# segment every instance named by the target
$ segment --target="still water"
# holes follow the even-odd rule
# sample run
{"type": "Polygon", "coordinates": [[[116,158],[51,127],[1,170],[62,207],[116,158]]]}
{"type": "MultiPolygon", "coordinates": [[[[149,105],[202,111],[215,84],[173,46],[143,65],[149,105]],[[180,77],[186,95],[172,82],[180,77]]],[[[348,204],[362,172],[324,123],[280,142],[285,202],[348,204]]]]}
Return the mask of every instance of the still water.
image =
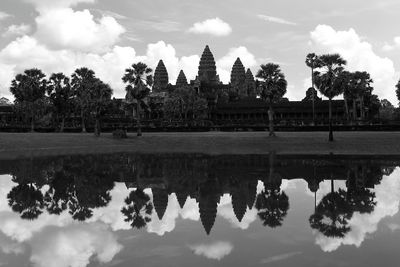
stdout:
{"type": "Polygon", "coordinates": [[[78,267],[83,266],[334,266],[399,266],[400,228],[399,202],[400,198],[400,161],[351,157],[324,157],[278,156],[272,153],[264,156],[210,156],[191,154],[143,155],[121,154],[89,155],[31,158],[0,162],[0,266],[9,266],[78,267]]]}

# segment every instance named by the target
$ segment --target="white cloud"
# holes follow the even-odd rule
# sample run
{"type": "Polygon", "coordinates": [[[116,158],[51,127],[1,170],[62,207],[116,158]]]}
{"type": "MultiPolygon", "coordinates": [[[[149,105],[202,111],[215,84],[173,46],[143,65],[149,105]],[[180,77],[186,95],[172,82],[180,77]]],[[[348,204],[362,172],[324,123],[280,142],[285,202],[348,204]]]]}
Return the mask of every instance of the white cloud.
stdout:
{"type": "Polygon", "coordinates": [[[11,25],[7,28],[7,30],[2,35],[3,37],[18,36],[24,35],[29,33],[31,30],[31,26],[27,24],[13,25],[15,24],[11,25]]]}
{"type": "Polygon", "coordinates": [[[233,249],[233,245],[229,242],[219,241],[220,242],[216,242],[209,244],[203,244],[193,245],[189,246],[192,251],[197,255],[201,255],[209,259],[220,260],[230,254],[233,249]]]}
{"type": "Polygon", "coordinates": [[[96,0],[56,0],[58,1],[50,0],[24,0],[27,2],[31,3],[39,10],[68,7],[75,6],[80,3],[86,3],[90,4],[95,3],[96,0]]]}
{"type": "Polygon", "coordinates": [[[381,99],[385,98],[392,102],[397,102],[394,88],[397,79],[393,61],[385,57],[381,57],[374,52],[371,44],[366,41],[363,41],[353,28],[346,31],[338,31],[327,25],[319,25],[311,33],[312,44],[319,53],[339,53],[348,61],[347,68],[351,71],[365,71],[369,72],[374,81],[374,93],[378,95],[381,99]]]}
{"type": "Polygon", "coordinates": [[[393,38],[393,44],[391,44],[385,43],[385,44],[382,49],[387,52],[390,51],[397,49],[400,49],[400,36],[398,36],[393,38]]]}
{"type": "Polygon", "coordinates": [[[257,62],[254,55],[250,52],[249,52],[247,48],[243,46],[239,46],[241,47],[235,47],[231,48],[227,54],[221,58],[216,62],[217,67],[217,71],[220,77],[220,80],[225,83],[229,83],[230,81],[230,76],[232,68],[232,67],[234,63],[238,57],[240,58],[245,68],[245,69],[255,67],[257,64],[257,62]]]}
{"type": "Polygon", "coordinates": [[[56,227],[50,228],[36,236],[32,241],[32,253],[29,259],[38,267],[84,267],[88,265],[90,260],[94,259],[102,263],[110,262],[117,253],[121,251],[122,247],[117,241],[113,233],[109,232],[105,226],[100,224],[83,224],[79,225],[73,225],[61,228],[56,227]]]}
{"type": "Polygon", "coordinates": [[[11,15],[2,11],[0,11],[0,21],[8,18],[12,16],[11,15]]]}
{"type": "Polygon", "coordinates": [[[217,17],[218,18],[210,19],[206,20],[202,22],[196,22],[189,30],[189,32],[197,34],[208,34],[216,36],[225,36],[229,35],[232,31],[232,29],[230,25],[219,18],[217,17]]]}
{"type": "Polygon", "coordinates": [[[120,37],[126,30],[111,16],[104,16],[96,21],[90,11],[86,9],[82,11],[75,11],[70,8],[58,8],[54,9],[42,11],[36,19],[37,29],[35,36],[37,40],[53,49],[71,49],[75,51],[92,52],[104,52],[109,51],[111,47],[119,41],[120,37]]]}
{"type": "MultiPolygon", "coordinates": [[[[380,184],[375,187],[376,200],[377,204],[374,210],[371,214],[365,214],[355,213],[349,222],[349,226],[351,227],[351,231],[343,238],[328,238],[318,232],[316,236],[316,242],[324,252],[331,252],[337,250],[342,245],[353,245],[359,248],[366,238],[367,238],[377,231],[379,222],[386,217],[395,215],[398,213],[400,201],[400,169],[396,169],[390,176],[384,176],[380,184]]],[[[322,191],[329,191],[328,187],[328,183],[324,183],[327,185],[322,191]]]]}
{"type": "Polygon", "coordinates": [[[263,15],[259,14],[261,15],[257,15],[257,17],[263,20],[274,23],[290,25],[294,26],[298,24],[287,20],[284,20],[286,19],[271,16],[263,15]]]}

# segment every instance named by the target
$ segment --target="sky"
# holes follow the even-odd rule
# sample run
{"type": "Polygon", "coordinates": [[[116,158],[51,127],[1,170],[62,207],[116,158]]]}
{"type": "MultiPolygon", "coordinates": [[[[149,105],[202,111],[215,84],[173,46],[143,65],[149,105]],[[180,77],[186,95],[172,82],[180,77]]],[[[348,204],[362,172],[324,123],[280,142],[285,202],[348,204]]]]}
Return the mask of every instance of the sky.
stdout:
{"type": "Polygon", "coordinates": [[[197,73],[199,59],[205,46],[209,45],[217,62],[217,70],[222,82],[228,83],[232,66],[236,58],[240,57],[245,67],[256,73],[260,65],[272,62],[280,65],[288,82],[288,91],[286,95],[290,100],[301,100],[311,85],[310,70],[304,63],[307,53],[339,53],[348,61],[347,68],[351,71],[368,71],[374,81],[374,92],[382,99],[386,98],[396,105],[395,86],[400,77],[400,32],[397,26],[400,22],[398,14],[400,0],[338,0],[334,1],[318,0],[297,1],[293,0],[274,1],[270,0],[196,0],[54,0],[0,0],[0,96],[13,99],[9,90],[10,84],[15,75],[28,68],[40,68],[48,75],[54,72],[63,72],[69,75],[78,67],[86,66],[93,69],[99,78],[111,85],[115,97],[124,97],[125,91],[121,79],[125,69],[135,62],[142,61],[154,69],[161,58],[165,62],[169,75],[170,83],[174,84],[181,68],[189,79],[194,79],[197,73]]]}

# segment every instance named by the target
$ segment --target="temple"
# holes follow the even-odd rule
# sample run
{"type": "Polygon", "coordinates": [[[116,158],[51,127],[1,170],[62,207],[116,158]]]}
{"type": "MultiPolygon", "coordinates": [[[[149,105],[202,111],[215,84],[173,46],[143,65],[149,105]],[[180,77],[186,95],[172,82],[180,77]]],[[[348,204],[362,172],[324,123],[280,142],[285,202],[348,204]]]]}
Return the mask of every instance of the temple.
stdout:
{"type": "MultiPolygon", "coordinates": [[[[188,83],[184,70],[180,71],[175,85],[168,84],[168,73],[162,60],[158,64],[155,70],[154,77],[153,95],[162,92],[170,92],[177,88],[181,88],[187,86],[194,88],[196,92],[207,100],[208,106],[208,118],[215,125],[254,125],[262,123],[268,120],[267,107],[267,103],[261,98],[257,83],[251,70],[245,67],[239,57],[234,62],[231,70],[230,81],[228,84],[223,84],[220,80],[217,70],[214,56],[209,46],[206,45],[200,59],[197,76],[188,83]]],[[[317,121],[317,124],[327,124],[329,115],[329,106],[327,100],[322,100],[315,89],[310,88],[302,101],[290,101],[286,98],[284,98],[274,106],[274,119],[277,125],[307,125],[317,121]]],[[[341,124],[346,117],[346,112],[344,100],[333,100],[332,105],[333,123],[341,124]]],[[[354,111],[350,110],[350,113],[356,113],[359,119],[363,116],[368,116],[368,110],[363,114],[358,110],[354,111]]]]}

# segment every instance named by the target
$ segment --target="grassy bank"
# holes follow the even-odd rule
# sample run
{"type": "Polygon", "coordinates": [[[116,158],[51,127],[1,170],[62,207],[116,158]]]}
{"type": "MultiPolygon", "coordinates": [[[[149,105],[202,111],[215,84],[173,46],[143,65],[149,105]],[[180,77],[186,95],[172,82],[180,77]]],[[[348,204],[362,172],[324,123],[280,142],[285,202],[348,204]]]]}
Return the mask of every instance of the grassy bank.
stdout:
{"type": "Polygon", "coordinates": [[[116,152],[161,153],[191,153],[220,154],[267,154],[272,151],[282,154],[319,154],[323,155],[330,154],[379,155],[400,155],[400,133],[394,132],[335,132],[335,142],[327,142],[327,132],[280,132],[276,138],[269,138],[267,132],[207,132],[205,133],[146,133],[141,137],[137,137],[131,132],[128,139],[120,140],[113,139],[111,134],[103,134],[99,139],[90,134],[30,133],[0,133],[0,159],[6,159],[32,155],[36,156],[57,155],[80,153],[107,153],[116,152]]]}

